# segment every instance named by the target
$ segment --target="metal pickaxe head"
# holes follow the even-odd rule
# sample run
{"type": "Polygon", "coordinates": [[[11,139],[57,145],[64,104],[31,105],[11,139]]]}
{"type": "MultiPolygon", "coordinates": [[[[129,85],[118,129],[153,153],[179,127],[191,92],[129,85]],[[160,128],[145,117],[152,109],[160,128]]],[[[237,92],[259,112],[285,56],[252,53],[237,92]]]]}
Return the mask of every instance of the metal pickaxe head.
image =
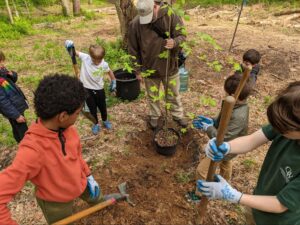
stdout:
{"type": "Polygon", "coordinates": [[[120,184],[119,183],[118,188],[119,190],[122,195],[126,197],[126,202],[132,206],[135,206],[135,204],[130,200],[129,195],[129,193],[128,195],[126,191],[127,185],[127,184],[128,183],[124,182],[120,184]]]}

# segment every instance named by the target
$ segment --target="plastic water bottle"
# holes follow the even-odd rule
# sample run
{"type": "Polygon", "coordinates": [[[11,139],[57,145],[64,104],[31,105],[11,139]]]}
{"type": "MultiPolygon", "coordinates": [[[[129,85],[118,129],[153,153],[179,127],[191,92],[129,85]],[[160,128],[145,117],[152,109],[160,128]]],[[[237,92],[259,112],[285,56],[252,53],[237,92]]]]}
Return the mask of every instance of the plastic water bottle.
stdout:
{"type": "Polygon", "coordinates": [[[188,90],[188,86],[189,74],[188,70],[185,67],[185,65],[183,65],[179,68],[180,84],[180,92],[184,92],[188,90]]]}

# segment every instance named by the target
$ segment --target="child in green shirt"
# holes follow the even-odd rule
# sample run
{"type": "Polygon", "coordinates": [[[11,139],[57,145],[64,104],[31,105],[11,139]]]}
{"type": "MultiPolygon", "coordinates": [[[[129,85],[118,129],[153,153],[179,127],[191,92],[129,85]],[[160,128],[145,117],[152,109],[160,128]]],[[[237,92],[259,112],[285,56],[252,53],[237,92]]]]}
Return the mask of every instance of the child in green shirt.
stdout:
{"type": "Polygon", "coordinates": [[[263,127],[259,130],[250,135],[238,138],[231,141],[222,143],[218,148],[214,139],[210,140],[206,147],[206,155],[214,161],[220,161],[228,154],[244,154],[255,149],[269,141],[273,141],[267,153],[259,175],[258,181],[253,194],[244,194],[237,190],[231,187],[223,177],[219,175],[215,176],[215,182],[207,182],[203,180],[197,180],[197,186],[199,191],[210,199],[223,199],[234,203],[238,203],[252,208],[253,219],[257,225],[264,225],[268,224],[277,225],[300,225],[300,193],[299,191],[300,183],[300,87],[300,81],[289,84],[287,88],[281,91],[272,104],[268,107],[267,112],[268,119],[270,124],[263,127]]]}

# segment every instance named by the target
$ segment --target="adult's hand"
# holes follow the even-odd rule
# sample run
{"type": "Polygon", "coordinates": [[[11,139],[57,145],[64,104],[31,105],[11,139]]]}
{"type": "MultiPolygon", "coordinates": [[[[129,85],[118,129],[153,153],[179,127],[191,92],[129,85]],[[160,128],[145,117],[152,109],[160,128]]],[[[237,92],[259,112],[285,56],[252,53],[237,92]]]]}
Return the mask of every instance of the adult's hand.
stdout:
{"type": "Polygon", "coordinates": [[[15,120],[19,123],[25,123],[26,121],[25,117],[22,115],[21,115],[15,120]]]}
{"type": "Polygon", "coordinates": [[[166,39],[166,43],[165,48],[169,49],[173,49],[174,48],[176,43],[174,39],[166,39]]]}

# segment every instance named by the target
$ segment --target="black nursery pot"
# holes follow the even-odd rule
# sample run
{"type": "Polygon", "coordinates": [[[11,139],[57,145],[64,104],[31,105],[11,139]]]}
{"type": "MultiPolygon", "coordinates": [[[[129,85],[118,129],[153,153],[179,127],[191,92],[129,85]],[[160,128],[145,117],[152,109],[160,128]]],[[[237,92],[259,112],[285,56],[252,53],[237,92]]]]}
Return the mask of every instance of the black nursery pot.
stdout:
{"type": "Polygon", "coordinates": [[[139,96],[140,92],[140,83],[137,79],[135,74],[134,73],[130,73],[121,69],[114,71],[114,74],[116,78],[117,88],[116,87],[117,90],[116,94],[120,99],[125,100],[131,101],[136,99],[139,96]]]}
{"type": "Polygon", "coordinates": [[[178,143],[179,143],[179,139],[180,137],[177,131],[172,128],[167,128],[167,129],[172,131],[177,137],[178,138],[175,144],[171,146],[160,146],[158,142],[157,144],[156,137],[157,133],[158,134],[161,129],[156,130],[155,134],[154,135],[154,141],[156,148],[157,153],[162,154],[160,155],[170,156],[174,154],[176,152],[178,143]]]}

